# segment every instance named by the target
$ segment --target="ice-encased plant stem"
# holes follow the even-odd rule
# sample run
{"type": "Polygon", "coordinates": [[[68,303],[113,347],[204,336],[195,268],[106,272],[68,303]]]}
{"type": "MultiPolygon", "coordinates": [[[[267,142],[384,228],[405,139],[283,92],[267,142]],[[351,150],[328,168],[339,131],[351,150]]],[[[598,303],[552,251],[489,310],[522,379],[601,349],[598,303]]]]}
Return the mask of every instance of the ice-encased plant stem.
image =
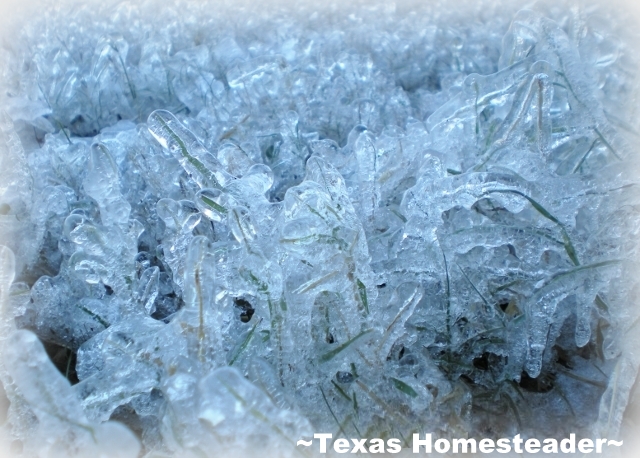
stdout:
{"type": "Polygon", "coordinates": [[[451,12],[441,4],[414,6],[365,2],[352,9],[279,6],[266,13],[249,6],[174,4],[160,8],[123,2],[98,8],[61,9],[34,19],[4,52],[2,76],[0,219],[1,380],[8,408],[0,430],[10,449],[25,456],[94,456],[100,450],[115,456],[218,456],[273,452],[277,456],[314,455],[294,443],[319,431],[347,437],[398,437],[408,446],[412,432],[430,432],[442,437],[503,437],[516,434],[562,438],[576,432],[584,436],[617,437],[639,363],[633,348],[640,324],[636,295],[638,209],[636,73],[637,61],[616,16],[598,5],[538,4],[519,11],[514,5],[488,2],[451,12]]]}

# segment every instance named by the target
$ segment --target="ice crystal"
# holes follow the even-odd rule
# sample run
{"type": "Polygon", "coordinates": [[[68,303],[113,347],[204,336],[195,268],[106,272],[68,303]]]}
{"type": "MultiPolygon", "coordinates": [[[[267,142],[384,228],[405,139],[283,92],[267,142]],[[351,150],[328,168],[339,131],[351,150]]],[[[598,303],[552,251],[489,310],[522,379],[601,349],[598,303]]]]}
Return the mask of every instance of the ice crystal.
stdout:
{"type": "Polygon", "coordinates": [[[2,361],[0,376],[9,408],[1,432],[23,456],[94,456],[98,449],[114,456],[202,456],[270,450],[283,457],[304,453],[294,442],[322,431],[350,437],[410,437],[411,432],[431,432],[442,437],[569,434],[617,436],[638,364],[637,352],[630,351],[637,322],[638,194],[635,155],[629,144],[635,134],[635,56],[617,27],[620,19],[602,7],[541,4],[522,11],[492,2],[451,12],[440,3],[418,7],[371,3],[342,8],[276,7],[270,12],[218,4],[153,6],[122,2],[113,7],[61,9],[34,20],[5,52],[3,112],[0,122],[2,155],[0,280],[2,361]]]}

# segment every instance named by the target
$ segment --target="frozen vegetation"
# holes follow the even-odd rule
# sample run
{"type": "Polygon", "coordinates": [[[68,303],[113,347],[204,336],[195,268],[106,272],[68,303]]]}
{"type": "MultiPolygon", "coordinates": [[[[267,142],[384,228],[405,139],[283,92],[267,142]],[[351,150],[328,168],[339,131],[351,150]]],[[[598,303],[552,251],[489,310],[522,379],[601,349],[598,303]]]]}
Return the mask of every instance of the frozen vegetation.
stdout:
{"type": "Polygon", "coordinates": [[[573,431],[587,437],[617,438],[637,369],[639,353],[630,351],[638,324],[637,272],[640,198],[634,145],[638,140],[636,60],[617,12],[588,4],[542,3],[523,10],[491,1],[451,10],[450,2],[410,6],[367,2],[336,7],[249,7],[216,3],[55,7],[29,22],[2,50],[0,225],[0,255],[2,436],[11,452],[25,456],[169,456],[192,457],[250,453],[312,456],[294,442],[320,431],[347,437],[409,438],[414,431],[444,437],[564,436],[573,431]]]}

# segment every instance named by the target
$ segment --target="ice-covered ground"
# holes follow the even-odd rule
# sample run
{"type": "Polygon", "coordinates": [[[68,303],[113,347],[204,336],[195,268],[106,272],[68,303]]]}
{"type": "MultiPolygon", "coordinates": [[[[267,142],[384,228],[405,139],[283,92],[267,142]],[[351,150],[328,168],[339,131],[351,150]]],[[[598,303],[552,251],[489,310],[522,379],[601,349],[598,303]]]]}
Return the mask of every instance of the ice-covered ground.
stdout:
{"type": "Polygon", "coordinates": [[[259,452],[287,457],[306,453],[293,444],[320,431],[347,437],[409,437],[416,431],[443,437],[567,436],[617,437],[640,358],[633,348],[639,325],[637,268],[640,197],[638,190],[638,62],[622,12],[586,2],[519,5],[494,2],[363,3],[307,6],[161,2],[48,6],[2,48],[0,232],[0,299],[2,303],[0,380],[4,388],[1,433],[12,452],[24,456],[96,456],[98,449],[119,456],[215,456],[259,452]]]}

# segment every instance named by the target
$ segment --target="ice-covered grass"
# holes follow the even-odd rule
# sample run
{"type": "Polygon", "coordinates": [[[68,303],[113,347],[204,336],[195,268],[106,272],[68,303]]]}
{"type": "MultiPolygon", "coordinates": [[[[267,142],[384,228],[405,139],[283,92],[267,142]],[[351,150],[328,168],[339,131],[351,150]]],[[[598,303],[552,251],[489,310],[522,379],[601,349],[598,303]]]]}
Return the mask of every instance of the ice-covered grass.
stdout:
{"type": "Polygon", "coordinates": [[[50,8],[27,24],[2,51],[0,227],[0,298],[3,302],[1,379],[8,405],[2,432],[13,450],[27,456],[94,454],[101,448],[119,456],[194,456],[270,452],[282,456],[309,454],[293,444],[319,431],[347,437],[410,439],[412,432],[431,432],[440,437],[501,437],[518,434],[563,438],[572,431],[587,436],[617,437],[638,364],[633,348],[637,325],[638,152],[637,62],[621,12],[590,3],[501,4],[496,2],[400,4],[365,2],[349,5],[274,5],[270,8],[230,3],[126,3],[50,8]]]}

